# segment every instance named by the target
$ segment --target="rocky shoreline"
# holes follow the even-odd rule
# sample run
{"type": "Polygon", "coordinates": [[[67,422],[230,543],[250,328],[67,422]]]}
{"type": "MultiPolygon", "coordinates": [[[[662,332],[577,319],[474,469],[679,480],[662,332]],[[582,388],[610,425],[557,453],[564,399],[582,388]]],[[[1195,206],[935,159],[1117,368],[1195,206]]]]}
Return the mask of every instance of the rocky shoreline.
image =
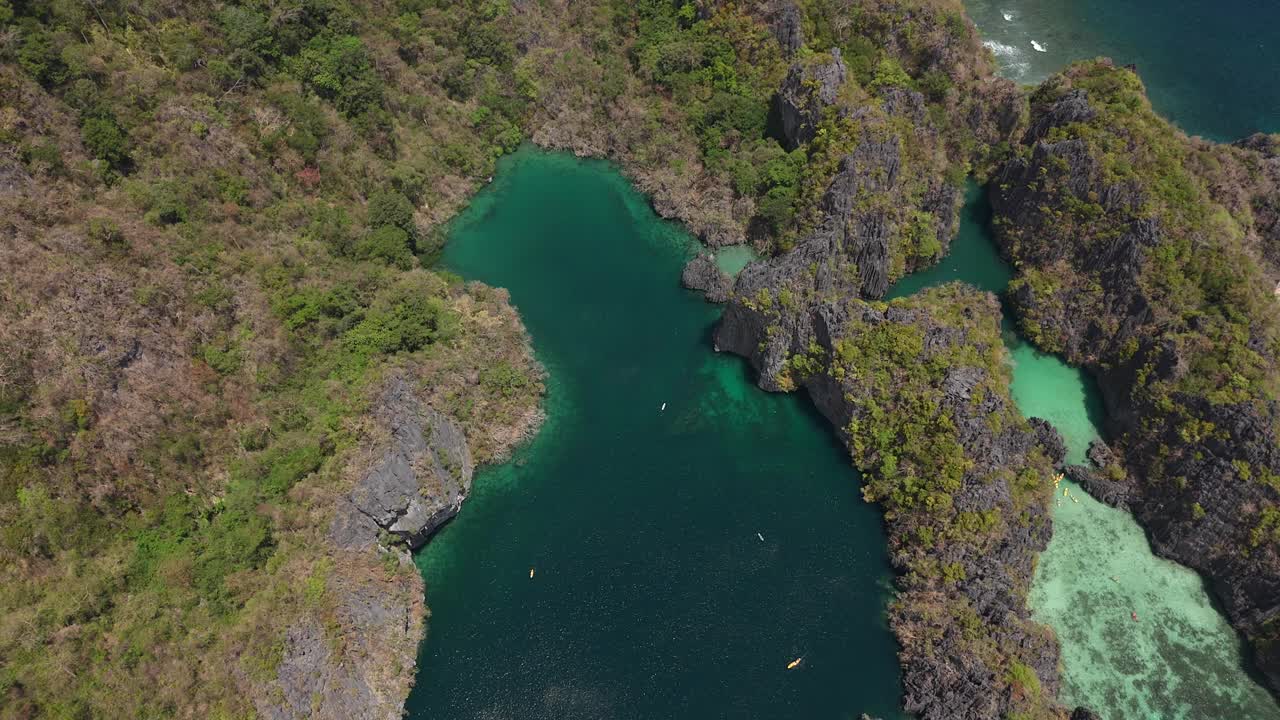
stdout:
{"type": "Polygon", "coordinates": [[[1069,474],[1103,502],[1132,511],[1159,553],[1204,575],[1234,627],[1250,642],[1257,665],[1275,692],[1280,692],[1280,538],[1271,519],[1280,505],[1279,405],[1262,388],[1275,373],[1272,285],[1276,277],[1275,253],[1280,241],[1274,221],[1277,165],[1273,142],[1261,136],[1231,147],[1186,138],[1152,113],[1133,72],[1104,62],[1080,65],[1047,82],[1033,99],[1032,122],[1015,155],[992,179],[997,238],[1005,255],[1019,267],[1011,298],[1014,311],[1034,342],[1087,369],[1096,378],[1108,412],[1107,434],[1112,446],[1094,445],[1089,456],[1099,468],[1070,467],[1069,474]],[[1194,282],[1217,283],[1214,258],[1229,262],[1234,285],[1183,301],[1169,295],[1167,262],[1194,282]],[[1182,176],[1156,178],[1144,173],[1141,145],[1163,147],[1188,171],[1182,176]],[[1162,197],[1158,182],[1186,183],[1177,204],[1162,197]],[[1196,244],[1192,254],[1172,259],[1160,252],[1186,242],[1196,244]],[[1103,169],[1121,162],[1135,169],[1127,179],[1108,175],[1103,169]],[[1137,119],[1116,117],[1120,103],[1137,108],[1137,119]],[[1216,212],[1219,226],[1206,226],[1197,218],[1216,212]],[[1233,332],[1241,341],[1208,340],[1233,332]],[[1216,365],[1223,347],[1230,358],[1216,365]]]}
{"type": "Polygon", "coordinates": [[[995,297],[956,285],[926,292],[922,298],[878,306],[857,299],[803,303],[794,311],[746,299],[761,296],[757,284],[766,274],[758,271],[744,274],[715,334],[716,349],[742,355],[758,370],[760,387],[771,392],[802,387],[837,431],[868,480],[864,495],[883,506],[892,562],[899,574],[898,593],[890,612],[890,625],[901,644],[905,710],[927,720],[993,718],[1019,711],[1051,712],[1058,687],[1058,647],[1050,629],[1032,622],[1026,603],[1036,557],[1047,545],[1051,532],[1049,505],[1052,468],[1065,454],[1060,436],[1046,421],[1023,422],[1007,393],[1008,380],[999,335],[1000,309],[995,297]],[[936,423],[949,429],[915,442],[954,447],[956,453],[931,464],[908,458],[909,450],[891,461],[889,450],[869,450],[872,435],[893,427],[890,444],[912,443],[895,428],[913,426],[907,416],[921,411],[932,406],[936,423]],[[913,355],[872,359],[853,350],[875,351],[884,335],[918,337],[923,341],[913,355]],[[908,373],[886,373],[877,364],[909,361],[940,367],[923,380],[908,373]],[[948,461],[962,463],[953,486],[914,490],[926,478],[946,475],[948,461]],[[969,362],[952,361],[964,348],[979,350],[969,362]],[[894,406],[905,398],[920,401],[894,406]]]}

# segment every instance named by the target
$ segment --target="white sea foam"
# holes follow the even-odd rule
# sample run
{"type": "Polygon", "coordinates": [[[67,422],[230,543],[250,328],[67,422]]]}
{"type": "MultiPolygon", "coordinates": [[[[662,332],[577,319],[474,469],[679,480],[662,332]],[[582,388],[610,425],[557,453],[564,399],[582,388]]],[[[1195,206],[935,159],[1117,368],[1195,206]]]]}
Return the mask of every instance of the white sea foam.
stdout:
{"type": "Polygon", "coordinates": [[[1009,45],[993,40],[986,40],[982,44],[988,48],[999,58],[1010,58],[1022,56],[1022,52],[1017,47],[1009,45]]]}
{"type": "Polygon", "coordinates": [[[993,40],[986,40],[982,44],[993,52],[999,63],[1005,70],[1006,75],[1014,79],[1019,79],[1025,76],[1030,70],[1030,64],[1026,59],[1024,51],[1020,48],[993,40]]]}
{"type": "Polygon", "coordinates": [[[1031,43],[1032,47],[1038,52],[1043,53],[1048,51],[1042,44],[1035,40],[1032,40],[1031,43]]]}

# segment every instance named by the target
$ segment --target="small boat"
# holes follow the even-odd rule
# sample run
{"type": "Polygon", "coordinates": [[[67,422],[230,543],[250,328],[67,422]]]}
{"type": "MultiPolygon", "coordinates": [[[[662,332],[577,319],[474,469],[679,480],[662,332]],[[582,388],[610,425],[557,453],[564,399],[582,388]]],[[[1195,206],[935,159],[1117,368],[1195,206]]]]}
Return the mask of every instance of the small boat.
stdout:
{"type": "Polygon", "coordinates": [[[803,657],[799,657],[787,664],[787,669],[790,670],[794,669],[802,663],[803,657]]]}
{"type": "Polygon", "coordinates": [[[1037,41],[1033,40],[1032,39],[1031,44],[1034,50],[1042,53],[1047,52],[1047,49],[1041,44],[1037,41]]]}
{"type": "Polygon", "coordinates": [[[1136,612],[1131,612],[1131,617],[1134,622],[1138,622],[1139,618],[1136,612]]]}
{"type": "Polygon", "coordinates": [[[665,411],[665,409],[667,405],[668,404],[664,402],[661,406],[660,411],[665,411]]]}
{"type": "Polygon", "coordinates": [[[1069,489],[1067,488],[1063,488],[1063,497],[1068,497],[1069,489]]]}
{"type": "Polygon", "coordinates": [[[764,539],[761,533],[757,532],[757,536],[761,542],[764,542],[764,539]]]}
{"type": "Polygon", "coordinates": [[[529,576],[531,579],[533,578],[535,573],[535,569],[531,568],[529,572],[529,576]]]}

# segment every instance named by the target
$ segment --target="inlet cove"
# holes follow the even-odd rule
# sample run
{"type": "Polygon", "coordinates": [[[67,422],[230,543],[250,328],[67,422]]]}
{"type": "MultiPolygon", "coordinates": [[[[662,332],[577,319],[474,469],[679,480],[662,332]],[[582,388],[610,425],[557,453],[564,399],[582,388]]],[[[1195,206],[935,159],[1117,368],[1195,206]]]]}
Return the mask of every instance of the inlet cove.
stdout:
{"type": "Polygon", "coordinates": [[[1280,84],[1280,4],[1227,0],[1005,0],[394,0],[221,0],[217,3],[0,1],[0,720],[83,718],[334,720],[1280,720],[1280,84]]]}
{"type": "MultiPolygon", "coordinates": [[[[465,510],[418,555],[434,614],[409,707],[411,717],[651,717],[668,714],[714,716],[899,717],[900,679],[885,614],[893,593],[880,513],[859,496],[860,477],[807,397],[761,393],[743,361],[710,351],[717,312],[674,282],[698,243],[653,214],[645,200],[609,165],[526,148],[504,160],[494,181],[452,225],[445,264],[460,275],[509,289],[549,373],[548,421],[536,439],[511,462],[481,471],[465,510]]],[[[1246,670],[1240,643],[1193,572],[1155,556],[1132,516],[1101,504],[1068,478],[1053,492],[1053,537],[1040,559],[1029,598],[1033,619],[1051,626],[1062,647],[1060,700],[1112,718],[1264,718],[1280,716],[1276,703],[1246,670]]],[[[1011,393],[1022,415],[1047,419],[1061,432],[1068,464],[1087,464],[1086,451],[1104,423],[1101,401],[1086,374],[1028,345],[1004,316],[1000,329],[1012,374],[1011,393]]],[[[1012,276],[989,236],[990,209],[980,188],[970,183],[952,251],[941,264],[901,280],[886,297],[901,298],[953,281],[1001,294],[1012,276]]],[[[754,255],[733,247],[715,256],[719,268],[735,276],[754,255]]]]}

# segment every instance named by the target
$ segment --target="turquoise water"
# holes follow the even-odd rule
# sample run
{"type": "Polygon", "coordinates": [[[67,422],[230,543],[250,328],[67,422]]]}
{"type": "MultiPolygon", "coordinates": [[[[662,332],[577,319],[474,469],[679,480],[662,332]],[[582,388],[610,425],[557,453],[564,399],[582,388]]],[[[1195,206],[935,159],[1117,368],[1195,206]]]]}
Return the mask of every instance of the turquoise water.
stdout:
{"type": "MultiPolygon", "coordinates": [[[[1192,571],[1154,556],[1142,529],[1130,515],[1098,502],[1068,480],[1054,498],[1054,535],[1040,561],[1029,599],[1034,618],[1053,627],[1061,643],[1063,687],[1059,699],[1068,706],[1086,705],[1108,720],[1261,720],[1280,717],[1280,706],[1243,668],[1245,662],[1240,640],[1214,606],[1199,577],[1192,571]]],[[[1086,374],[1051,355],[1038,352],[1014,332],[1006,314],[1003,334],[1013,362],[1012,396],[1024,414],[1050,420],[1066,439],[1069,463],[1084,463],[1088,444],[1097,437],[1104,413],[1095,387],[1086,374]]],[[[1002,292],[1012,273],[999,257],[987,227],[990,212],[979,188],[970,185],[957,238],[943,264],[902,280],[891,295],[905,295],[935,284],[961,279],[990,292],[1002,292]]]]}
{"type": "Polygon", "coordinates": [[[1257,131],[1280,132],[1280,84],[1275,81],[1280,62],[1280,2],[1270,0],[1088,0],[965,0],[964,4],[1008,76],[1022,83],[1036,83],[1074,60],[1108,55],[1121,64],[1136,64],[1156,109],[1188,132],[1220,140],[1233,140],[1257,131]],[[1036,51],[1032,41],[1039,43],[1045,52],[1036,51]]]}
{"type": "Polygon", "coordinates": [[[879,513],[859,498],[858,477],[828,426],[799,396],[770,395],[756,390],[741,359],[711,353],[708,336],[719,311],[678,286],[680,267],[692,249],[687,235],[655,217],[644,200],[611,166],[525,148],[503,160],[494,180],[453,225],[444,264],[465,277],[508,288],[550,376],[547,425],[510,463],[481,470],[463,511],[418,556],[432,613],[408,710],[411,718],[627,719],[686,718],[857,718],[861,712],[895,718],[901,694],[894,641],[884,620],[890,576],[879,513]],[[785,668],[797,656],[805,659],[795,671],[785,668]]]}
{"type": "Polygon", "coordinates": [[[744,245],[721,247],[714,251],[714,258],[717,265],[722,271],[731,276],[736,276],[745,266],[758,257],[754,250],[750,246],[744,245]]]}

